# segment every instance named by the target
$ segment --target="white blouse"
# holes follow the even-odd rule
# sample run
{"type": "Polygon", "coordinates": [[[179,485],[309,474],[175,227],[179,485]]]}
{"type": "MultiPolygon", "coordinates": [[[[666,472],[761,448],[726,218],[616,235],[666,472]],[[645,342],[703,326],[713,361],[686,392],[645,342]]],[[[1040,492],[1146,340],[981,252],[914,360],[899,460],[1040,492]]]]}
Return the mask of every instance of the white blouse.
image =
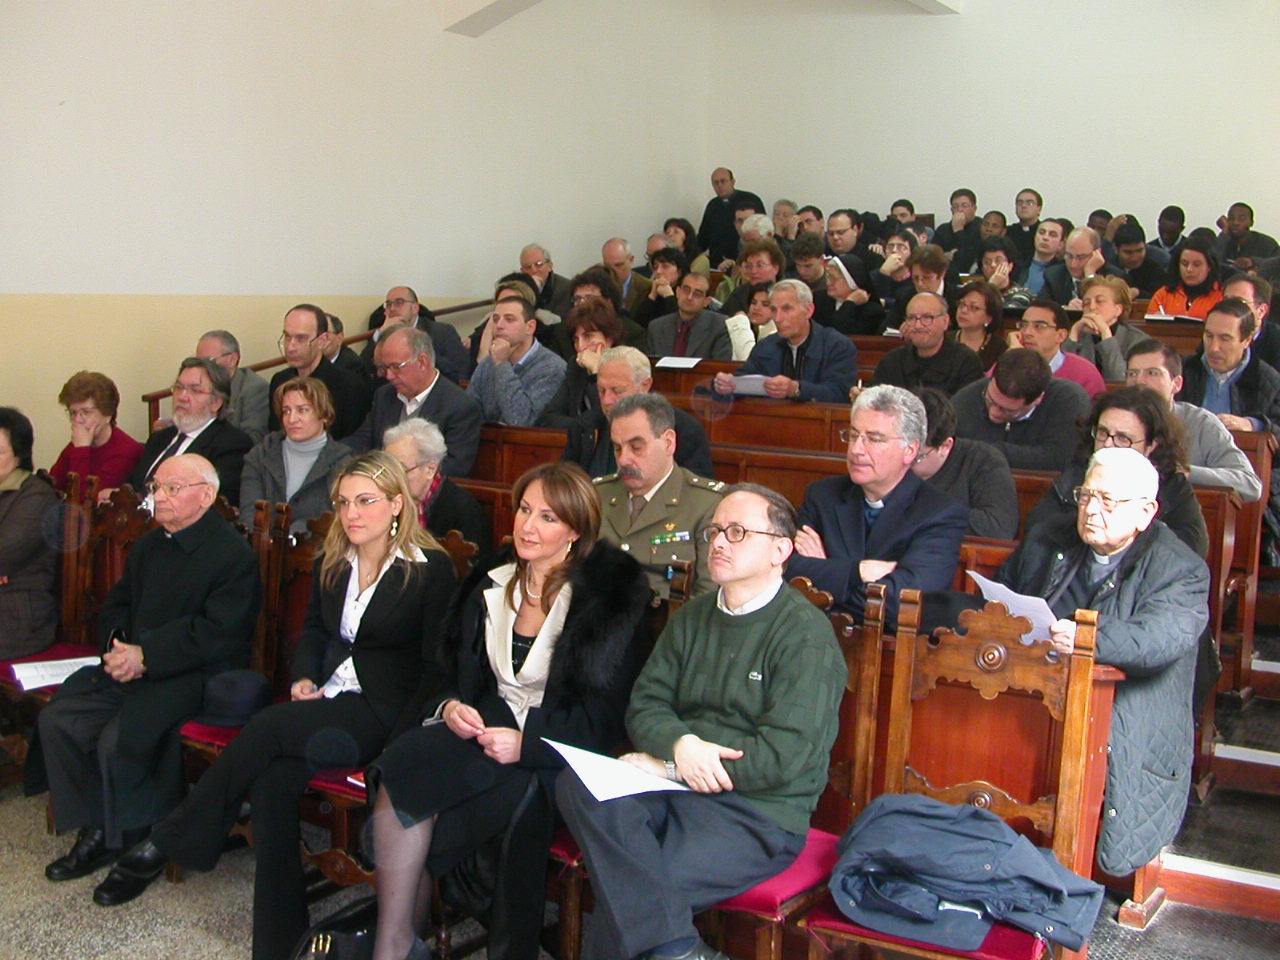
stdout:
{"type": "Polygon", "coordinates": [[[512,635],[517,611],[523,599],[523,583],[517,583],[513,598],[515,610],[505,600],[506,586],[515,574],[517,566],[512,562],[490,572],[494,584],[483,593],[486,609],[485,644],[490,666],[496,678],[499,694],[512,710],[518,725],[522,730],[529,709],[541,705],[544,694],[554,647],[563,627],[572,594],[571,586],[567,583],[560,589],[523,665],[518,673],[513,670],[512,655],[512,635]]]}

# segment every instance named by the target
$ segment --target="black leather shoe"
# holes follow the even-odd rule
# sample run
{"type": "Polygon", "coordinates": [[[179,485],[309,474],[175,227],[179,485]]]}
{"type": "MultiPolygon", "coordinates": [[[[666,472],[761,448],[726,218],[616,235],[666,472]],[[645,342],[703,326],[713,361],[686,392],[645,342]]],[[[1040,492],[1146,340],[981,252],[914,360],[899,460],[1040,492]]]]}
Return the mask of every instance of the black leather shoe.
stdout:
{"type": "Polygon", "coordinates": [[[167,861],[163,853],[148,840],[135,846],[119,857],[106,878],[94,889],[93,901],[100,906],[114,906],[129,902],[142,894],[164,869],[167,861]]]}
{"type": "Polygon", "coordinates": [[[47,865],[45,869],[46,877],[51,881],[58,882],[76,879],[86,876],[111,863],[121,854],[119,849],[107,847],[105,830],[100,827],[80,829],[76,842],[68,853],[47,865]]]}
{"type": "Polygon", "coordinates": [[[646,955],[649,960],[732,960],[728,956],[708,945],[703,941],[699,940],[690,950],[678,956],[673,957],[653,951],[646,955]]]}

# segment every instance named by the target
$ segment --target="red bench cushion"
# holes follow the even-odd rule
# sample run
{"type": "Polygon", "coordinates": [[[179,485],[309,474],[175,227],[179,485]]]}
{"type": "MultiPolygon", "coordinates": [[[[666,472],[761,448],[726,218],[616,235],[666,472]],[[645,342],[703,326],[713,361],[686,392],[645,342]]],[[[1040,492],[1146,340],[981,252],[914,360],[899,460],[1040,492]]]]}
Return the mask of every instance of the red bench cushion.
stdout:
{"type": "Polygon", "coordinates": [[[827,882],[837,861],[836,849],[839,838],[834,834],[811,828],[808,833],[804,849],[792,864],[780,873],[743,893],[717,904],[716,909],[738,912],[746,912],[779,922],[786,918],[781,909],[788,901],[827,882]]]}

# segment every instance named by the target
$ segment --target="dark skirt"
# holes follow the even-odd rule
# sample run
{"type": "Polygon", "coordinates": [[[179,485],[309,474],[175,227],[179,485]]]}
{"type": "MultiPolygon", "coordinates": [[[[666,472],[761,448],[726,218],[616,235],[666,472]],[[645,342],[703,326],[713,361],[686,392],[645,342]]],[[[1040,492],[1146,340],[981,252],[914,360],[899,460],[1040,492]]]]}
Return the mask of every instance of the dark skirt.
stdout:
{"type": "MultiPolygon", "coordinates": [[[[520,764],[501,764],[488,757],[475,739],[461,739],[441,721],[413,729],[396,738],[366,772],[372,798],[379,786],[384,787],[403,824],[410,825],[437,815],[427,868],[436,877],[450,871],[469,853],[506,829],[536,773],[520,764]]],[[[508,706],[496,697],[478,707],[488,726],[518,726],[508,706]]]]}

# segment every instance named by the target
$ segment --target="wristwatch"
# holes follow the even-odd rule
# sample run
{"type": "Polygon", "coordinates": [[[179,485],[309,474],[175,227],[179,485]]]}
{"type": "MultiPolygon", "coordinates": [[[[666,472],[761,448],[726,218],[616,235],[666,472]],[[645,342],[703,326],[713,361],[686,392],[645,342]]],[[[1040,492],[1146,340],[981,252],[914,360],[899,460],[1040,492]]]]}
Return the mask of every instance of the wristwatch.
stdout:
{"type": "Polygon", "coordinates": [[[668,780],[674,781],[678,780],[676,764],[670,760],[664,761],[665,775],[668,780]]]}

